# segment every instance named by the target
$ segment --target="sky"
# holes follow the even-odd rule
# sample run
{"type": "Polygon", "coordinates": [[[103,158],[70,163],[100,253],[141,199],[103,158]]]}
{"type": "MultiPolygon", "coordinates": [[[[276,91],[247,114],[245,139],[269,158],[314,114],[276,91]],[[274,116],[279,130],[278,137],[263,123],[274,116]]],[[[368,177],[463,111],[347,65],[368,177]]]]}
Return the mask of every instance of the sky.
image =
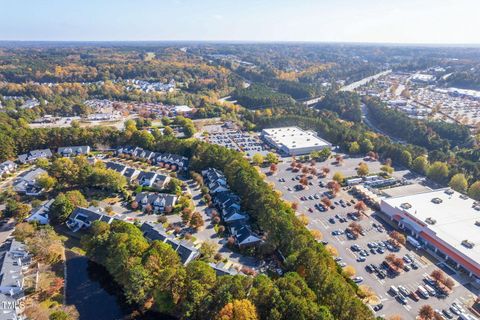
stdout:
{"type": "Polygon", "coordinates": [[[192,40],[209,41],[288,41],[343,42],[417,43],[439,44],[480,44],[480,0],[266,0],[14,0],[0,0],[0,40],[87,41],[136,41],[192,40]]]}

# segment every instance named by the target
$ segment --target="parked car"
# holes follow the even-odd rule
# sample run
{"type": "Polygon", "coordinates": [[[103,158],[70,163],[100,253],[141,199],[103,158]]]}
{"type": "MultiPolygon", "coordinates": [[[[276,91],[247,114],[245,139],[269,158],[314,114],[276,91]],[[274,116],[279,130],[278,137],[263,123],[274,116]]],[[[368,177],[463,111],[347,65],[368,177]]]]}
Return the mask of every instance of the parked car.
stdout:
{"type": "Polygon", "coordinates": [[[334,218],[329,218],[329,220],[328,220],[331,224],[335,224],[336,223],[334,218]]]}
{"type": "Polygon", "coordinates": [[[380,269],[377,273],[378,278],[381,279],[385,279],[387,275],[385,271],[381,270],[380,269]]]}
{"type": "Polygon", "coordinates": [[[404,287],[405,286],[400,285],[399,284],[398,289],[402,295],[406,296],[405,297],[409,295],[410,292],[404,287]]]}
{"type": "Polygon", "coordinates": [[[401,294],[398,294],[396,297],[396,298],[401,304],[406,305],[408,302],[406,298],[401,294]]]}
{"type": "Polygon", "coordinates": [[[356,244],[353,245],[349,248],[354,252],[359,251],[362,249],[356,244]]]}
{"type": "Polygon", "coordinates": [[[381,310],[382,308],[383,310],[383,304],[380,303],[380,304],[375,305],[373,308],[374,311],[377,312],[381,310]]]}
{"type": "Polygon", "coordinates": [[[453,318],[453,315],[448,310],[444,309],[442,309],[442,313],[446,318],[451,319],[453,318]]]}
{"type": "Polygon", "coordinates": [[[355,276],[352,280],[356,283],[360,283],[363,282],[363,277],[358,276],[356,278],[355,276]]]}
{"type": "Polygon", "coordinates": [[[362,256],[359,257],[355,260],[358,262],[365,262],[366,260],[366,258],[362,256]]]}
{"type": "Polygon", "coordinates": [[[452,305],[449,309],[453,314],[458,316],[459,314],[460,316],[461,312],[456,306],[452,305]]]}
{"type": "Polygon", "coordinates": [[[415,301],[419,301],[419,298],[417,294],[413,291],[411,291],[410,294],[410,298],[415,301]]]}

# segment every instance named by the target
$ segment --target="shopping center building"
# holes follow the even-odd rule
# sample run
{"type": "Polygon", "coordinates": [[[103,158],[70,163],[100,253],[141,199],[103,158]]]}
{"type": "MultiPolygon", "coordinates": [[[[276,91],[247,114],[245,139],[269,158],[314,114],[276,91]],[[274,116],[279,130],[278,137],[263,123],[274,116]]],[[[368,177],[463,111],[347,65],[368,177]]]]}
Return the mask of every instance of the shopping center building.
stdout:
{"type": "Polygon", "coordinates": [[[261,135],[265,141],[279,150],[279,151],[289,155],[301,155],[308,154],[314,151],[319,151],[328,147],[332,147],[330,143],[318,137],[315,132],[303,130],[297,127],[283,127],[277,128],[263,129],[261,135]]]}
{"type": "Polygon", "coordinates": [[[424,248],[433,253],[444,260],[446,264],[471,276],[480,277],[480,204],[467,196],[461,194],[450,189],[441,189],[410,195],[382,199],[380,206],[382,212],[392,220],[397,222],[398,226],[423,244],[424,248]]]}

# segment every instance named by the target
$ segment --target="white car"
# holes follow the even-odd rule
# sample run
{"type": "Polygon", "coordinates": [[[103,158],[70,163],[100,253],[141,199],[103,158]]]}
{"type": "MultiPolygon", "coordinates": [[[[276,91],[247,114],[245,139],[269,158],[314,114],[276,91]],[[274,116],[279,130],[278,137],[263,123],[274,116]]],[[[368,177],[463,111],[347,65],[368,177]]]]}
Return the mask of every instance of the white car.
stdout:
{"type": "Polygon", "coordinates": [[[358,276],[356,278],[355,276],[352,280],[356,283],[360,283],[363,282],[363,277],[358,276]]]}

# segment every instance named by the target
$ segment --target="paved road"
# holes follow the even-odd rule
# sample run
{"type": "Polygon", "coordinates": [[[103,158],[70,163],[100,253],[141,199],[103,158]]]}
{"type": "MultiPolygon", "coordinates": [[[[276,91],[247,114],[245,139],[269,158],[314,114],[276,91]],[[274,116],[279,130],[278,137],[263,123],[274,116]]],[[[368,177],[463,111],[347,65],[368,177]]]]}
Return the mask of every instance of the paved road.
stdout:
{"type": "Polygon", "coordinates": [[[221,253],[223,257],[228,259],[232,263],[242,266],[246,266],[257,270],[259,266],[259,261],[251,256],[244,256],[229,249],[226,245],[226,239],[219,237],[217,233],[214,229],[214,224],[211,217],[211,209],[207,207],[203,201],[200,189],[196,183],[192,180],[188,180],[187,183],[195,205],[195,211],[200,212],[204,220],[205,224],[203,228],[193,234],[197,239],[198,244],[205,241],[210,241],[217,244],[219,253],[221,253]]]}
{"type": "Polygon", "coordinates": [[[345,86],[340,89],[340,91],[353,91],[359,87],[366,84],[371,81],[377,79],[382,76],[386,75],[392,72],[392,70],[387,70],[376,74],[362,79],[358,81],[345,86]]]}

